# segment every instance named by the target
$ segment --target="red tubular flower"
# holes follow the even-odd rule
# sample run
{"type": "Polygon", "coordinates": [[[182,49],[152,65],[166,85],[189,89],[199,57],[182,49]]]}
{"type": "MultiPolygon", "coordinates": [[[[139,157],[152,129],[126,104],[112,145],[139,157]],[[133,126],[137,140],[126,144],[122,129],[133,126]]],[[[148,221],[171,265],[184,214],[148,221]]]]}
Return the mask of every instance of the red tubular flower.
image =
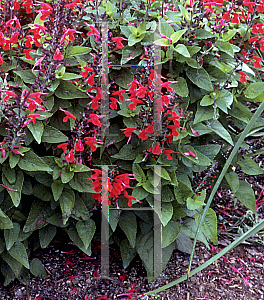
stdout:
{"type": "Polygon", "coordinates": [[[262,65],[259,63],[264,60],[263,59],[259,57],[255,56],[253,56],[254,61],[255,59],[254,66],[256,68],[262,68],[262,65]]]}
{"type": "Polygon", "coordinates": [[[95,82],[94,80],[94,76],[97,75],[95,73],[91,75],[84,81],[91,86],[93,86],[95,82]]]}
{"type": "Polygon", "coordinates": [[[167,157],[168,160],[173,160],[172,156],[170,154],[175,152],[172,150],[163,150],[163,153],[165,153],[167,157]]]}
{"type": "Polygon", "coordinates": [[[148,136],[147,129],[143,129],[139,134],[138,137],[143,140],[147,140],[148,138],[148,136]]]}
{"type": "Polygon", "coordinates": [[[239,17],[238,13],[234,13],[233,17],[231,21],[232,23],[239,24],[239,17]]]}
{"type": "Polygon", "coordinates": [[[59,145],[54,149],[55,151],[58,147],[59,150],[61,148],[63,151],[65,155],[65,151],[66,152],[68,145],[68,143],[63,143],[59,145]]]}
{"type": "Polygon", "coordinates": [[[84,149],[84,147],[81,141],[81,140],[80,138],[75,146],[75,150],[78,151],[83,151],[84,149]]]}
{"type": "Polygon", "coordinates": [[[45,21],[47,17],[51,14],[53,9],[52,10],[52,6],[46,3],[40,2],[39,4],[41,5],[41,9],[36,11],[36,12],[40,12],[41,14],[40,20],[45,21]]]}
{"type": "Polygon", "coordinates": [[[67,116],[63,118],[63,122],[67,122],[69,118],[74,119],[72,120],[76,120],[76,117],[72,114],[69,112],[65,110],[60,107],[61,108],[59,110],[63,111],[66,115],[67,116]]]}
{"type": "Polygon", "coordinates": [[[26,59],[33,59],[33,58],[30,53],[32,50],[33,49],[25,49],[24,48],[23,53],[27,54],[25,56],[26,59]]]}
{"type": "Polygon", "coordinates": [[[130,109],[135,109],[137,105],[137,104],[142,103],[143,103],[143,101],[136,98],[131,98],[129,99],[133,102],[128,105],[130,109]]]}
{"type": "Polygon", "coordinates": [[[88,36],[92,36],[90,35],[94,34],[98,36],[100,36],[100,34],[98,30],[94,27],[91,25],[89,25],[89,28],[92,30],[88,32],[87,35],[88,36]]]}
{"type": "Polygon", "coordinates": [[[223,16],[223,20],[228,21],[232,20],[231,19],[229,11],[225,12],[225,14],[223,16]]]}
{"type": "Polygon", "coordinates": [[[122,37],[115,37],[111,39],[113,40],[111,41],[115,41],[116,42],[116,46],[117,48],[115,49],[121,49],[125,46],[120,42],[123,40],[128,40],[122,37]]]}
{"type": "Polygon", "coordinates": [[[118,95],[120,100],[120,101],[124,101],[124,96],[122,94],[126,92],[126,90],[118,90],[120,91],[113,92],[112,95],[118,95]]]}
{"type": "Polygon", "coordinates": [[[97,143],[96,138],[92,137],[87,137],[83,138],[85,139],[85,144],[88,144],[91,149],[91,151],[95,151],[97,149],[96,145],[97,143]]]}
{"type": "Polygon", "coordinates": [[[68,154],[67,153],[66,160],[68,162],[73,162],[75,159],[73,152],[73,150],[72,148],[68,154]]]}
{"type": "Polygon", "coordinates": [[[263,34],[264,32],[263,28],[264,24],[255,24],[251,27],[253,27],[251,31],[252,33],[257,34],[263,34]]]}
{"type": "Polygon", "coordinates": [[[62,37],[60,41],[60,45],[64,40],[68,41],[66,42],[73,41],[75,37],[74,36],[73,34],[76,33],[76,30],[72,29],[67,29],[62,37]]]}
{"type": "Polygon", "coordinates": [[[93,124],[99,126],[100,128],[101,124],[101,123],[99,119],[102,117],[96,114],[91,114],[89,115],[90,119],[89,118],[88,122],[92,122],[93,124]]]}
{"type": "Polygon", "coordinates": [[[118,101],[119,102],[116,98],[112,97],[109,97],[110,101],[111,99],[110,108],[113,110],[117,110],[118,107],[117,106],[118,101]]]}
{"type": "Polygon", "coordinates": [[[254,2],[243,1],[243,5],[248,6],[248,12],[250,13],[254,13],[254,9],[253,6],[257,4],[254,2]]]}
{"type": "Polygon", "coordinates": [[[63,60],[63,56],[59,49],[60,48],[57,48],[55,54],[53,55],[53,59],[56,60],[63,60]]]}
{"type": "Polygon", "coordinates": [[[245,72],[241,71],[237,72],[241,75],[240,80],[241,84],[242,83],[248,82],[247,81],[246,75],[247,76],[245,72]]]}
{"type": "Polygon", "coordinates": [[[161,149],[158,142],[157,142],[156,146],[152,149],[152,153],[158,155],[161,153],[161,149]]]}
{"type": "Polygon", "coordinates": [[[83,77],[87,77],[89,72],[94,72],[94,69],[93,69],[89,67],[83,67],[84,71],[79,74],[83,77]]]}
{"type": "Polygon", "coordinates": [[[0,65],[4,64],[3,63],[3,59],[0,53],[0,65]]]}
{"type": "Polygon", "coordinates": [[[37,103],[41,104],[42,100],[42,99],[39,97],[45,93],[38,92],[34,92],[36,93],[32,93],[28,96],[31,97],[35,98],[37,103]]]}
{"type": "Polygon", "coordinates": [[[10,97],[17,97],[17,95],[13,92],[6,90],[2,90],[3,93],[4,91],[7,95],[4,97],[3,101],[8,101],[10,97]]]}
{"type": "Polygon", "coordinates": [[[31,118],[34,125],[36,121],[36,117],[38,117],[43,116],[39,114],[31,114],[27,115],[28,118],[29,116],[30,120],[31,118]]]}

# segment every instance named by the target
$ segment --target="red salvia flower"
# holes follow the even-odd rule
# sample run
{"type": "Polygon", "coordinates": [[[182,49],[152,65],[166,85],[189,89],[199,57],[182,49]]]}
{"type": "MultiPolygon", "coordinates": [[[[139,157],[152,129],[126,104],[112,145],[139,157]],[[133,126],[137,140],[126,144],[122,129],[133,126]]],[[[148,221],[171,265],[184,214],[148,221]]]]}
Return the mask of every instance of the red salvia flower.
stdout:
{"type": "Polygon", "coordinates": [[[263,59],[259,57],[255,56],[253,56],[254,61],[255,59],[254,66],[256,68],[262,68],[262,65],[259,63],[264,60],[263,59]]]}
{"type": "Polygon", "coordinates": [[[68,154],[67,153],[66,160],[68,162],[73,162],[75,159],[75,157],[73,153],[73,149],[72,148],[68,154]]]}
{"type": "Polygon", "coordinates": [[[99,126],[100,128],[101,124],[101,123],[99,119],[102,117],[96,114],[91,114],[89,115],[90,119],[89,118],[88,122],[92,122],[93,124],[99,126]]]}
{"type": "Polygon", "coordinates": [[[238,13],[234,13],[233,17],[231,21],[232,23],[239,24],[239,17],[238,13]]]}
{"type": "Polygon", "coordinates": [[[65,151],[66,152],[68,145],[68,143],[63,143],[59,145],[58,145],[54,150],[58,148],[59,149],[60,147],[63,151],[65,155],[65,151]]]}
{"type": "Polygon", "coordinates": [[[88,144],[91,149],[91,151],[95,151],[97,149],[96,145],[97,143],[96,138],[92,137],[87,137],[83,138],[85,139],[85,144],[88,144]]]}
{"type": "Polygon", "coordinates": [[[241,71],[237,72],[241,75],[240,80],[241,83],[243,83],[247,82],[247,77],[246,79],[247,74],[245,72],[241,71]]]}
{"type": "Polygon", "coordinates": [[[84,71],[79,74],[83,77],[87,77],[89,72],[94,72],[94,69],[89,67],[83,67],[84,71]]]}
{"type": "Polygon", "coordinates": [[[172,155],[171,157],[171,153],[175,153],[174,152],[173,150],[163,150],[163,153],[165,153],[167,157],[168,160],[173,160],[172,155]]]}
{"type": "Polygon", "coordinates": [[[33,59],[33,58],[30,53],[32,50],[33,49],[25,49],[24,48],[23,53],[27,54],[25,56],[26,59],[33,59]]]}
{"type": "Polygon", "coordinates": [[[84,149],[84,147],[81,141],[81,140],[80,138],[75,146],[75,150],[78,151],[83,151],[84,149]]]}
{"type": "Polygon", "coordinates": [[[66,115],[67,116],[63,118],[63,122],[67,122],[69,118],[74,119],[72,120],[76,120],[76,117],[72,114],[69,112],[65,110],[60,107],[61,108],[59,110],[63,111],[66,115]]]}
{"type": "Polygon", "coordinates": [[[113,40],[111,41],[115,41],[116,43],[116,49],[121,49],[125,46],[120,42],[123,40],[127,40],[125,38],[121,37],[115,37],[111,39],[113,40]]]}
{"type": "Polygon", "coordinates": [[[152,153],[158,155],[161,153],[161,149],[158,142],[157,142],[155,147],[152,149],[152,153]]]}
{"type": "Polygon", "coordinates": [[[63,56],[59,49],[57,47],[55,54],[53,55],[53,59],[56,60],[63,60],[63,56]]]}

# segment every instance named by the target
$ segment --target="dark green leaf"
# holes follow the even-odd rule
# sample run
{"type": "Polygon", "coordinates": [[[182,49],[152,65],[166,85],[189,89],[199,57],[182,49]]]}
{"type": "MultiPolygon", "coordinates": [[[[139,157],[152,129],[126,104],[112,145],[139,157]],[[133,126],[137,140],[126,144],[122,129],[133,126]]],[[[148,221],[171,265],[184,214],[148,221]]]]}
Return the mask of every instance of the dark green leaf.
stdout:
{"type": "Polygon", "coordinates": [[[6,249],[9,250],[14,244],[17,240],[20,230],[20,225],[18,223],[14,222],[13,223],[13,228],[11,229],[5,229],[4,232],[4,236],[6,245],[6,249]]]}
{"type": "Polygon", "coordinates": [[[31,171],[52,171],[52,170],[48,165],[44,163],[44,161],[31,150],[23,154],[25,155],[21,157],[18,163],[18,165],[22,170],[31,171]]]}
{"type": "Polygon", "coordinates": [[[75,195],[74,191],[64,189],[59,199],[62,213],[63,222],[64,226],[71,215],[72,210],[74,206],[75,200],[75,195]]]}
{"type": "Polygon", "coordinates": [[[49,225],[39,230],[39,240],[41,248],[45,248],[48,247],[48,246],[53,239],[57,232],[57,231],[56,227],[52,225],[49,225]]]}
{"type": "Polygon", "coordinates": [[[164,248],[168,246],[172,243],[174,242],[181,230],[181,224],[177,222],[170,222],[164,227],[162,227],[162,248],[164,248]]]}
{"type": "Polygon", "coordinates": [[[12,257],[22,264],[25,268],[29,269],[28,255],[27,254],[26,249],[23,243],[19,242],[16,242],[8,252],[12,257]]]}
{"type": "Polygon", "coordinates": [[[48,125],[46,125],[42,136],[42,142],[53,143],[62,143],[67,141],[68,139],[69,138],[56,128],[48,125]]]}
{"type": "Polygon", "coordinates": [[[186,73],[188,78],[196,85],[201,88],[207,91],[211,92],[213,91],[213,87],[209,76],[205,69],[201,68],[197,70],[192,68],[189,68],[186,73]]]}
{"type": "Polygon", "coordinates": [[[46,270],[45,269],[42,263],[39,259],[35,258],[34,257],[30,263],[30,272],[35,276],[42,278],[46,278],[47,276],[46,270]]]}
{"type": "Polygon", "coordinates": [[[80,192],[94,192],[91,185],[92,180],[88,178],[88,177],[87,173],[74,173],[74,176],[69,183],[70,186],[74,189],[80,192]]]}
{"type": "Polygon", "coordinates": [[[250,209],[253,213],[257,214],[256,207],[256,201],[254,192],[252,188],[248,182],[244,181],[240,181],[239,183],[239,187],[235,194],[235,195],[238,199],[246,208],[250,209]]]}
{"type": "Polygon", "coordinates": [[[95,222],[92,220],[90,219],[86,221],[78,221],[76,225],[77,232],[83,243],[85,248],[87,249],[90,244],[95,232],[96,228],[95,222]]]}
{"type": "Polygon", "coordinates": [[[260,166],[259,168],[259,165],[249,157],[248,156],[244,156],[246,157],[241,158],[241,160],[236,163],[241,166],[241,170],[248,175],[259,175],[264,173],[264,172],[260,166]]]}

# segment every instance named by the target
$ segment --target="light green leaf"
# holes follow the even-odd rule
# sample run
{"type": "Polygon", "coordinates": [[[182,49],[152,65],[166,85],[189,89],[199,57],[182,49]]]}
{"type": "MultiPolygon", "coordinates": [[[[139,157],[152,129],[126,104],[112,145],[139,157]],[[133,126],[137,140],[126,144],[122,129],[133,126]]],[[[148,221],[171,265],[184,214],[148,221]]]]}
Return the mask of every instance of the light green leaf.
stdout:
{"type": "Polygon", "coordinates": [[[136,180],[140,183],[142,183],[146,181],[146,177],[144,172],[140,166],[139,164],[133,163],[132,167],[132,171],[135,176],[136,180]]]}
{"type": "Polygon", "coordinates": [[[255,83],[250,83],[244,93],[245,97],[248,98],[253,99],[257,97],[263,93],[264,91],[264,82],[253,82],[255,83]]]}
{"type": "MultiPolygon", "coordinates": [[[[209,208],[206,214],[201,228],[203,233],[215,244],[218,244],[217,231],[217,219],[216,214],[213,209],[209,208]]],[[[201,211],[201,213],[195,215],[195,220],[197,224],[198,225],[200,221],[202,212],[204,211],[201,211]]]]}
{"type": "Polygon", "coordinates": [[[227,181],[230,187],[234,194],[235,193],[236,193],[239,187],[239,179],[237,173],[236,173],[232,171],[230,172],[225,174],[225,178],[227,181]]]}
{"type": "Polygon", "coordinates": [[[69,171],[67,167],[64,167],[61,172],[61,179],[62,183],[68,183],[74,176],[74,172],[69,171]]]}
{"type": "Polygon", "coordinates": [[[250,209],[253,213],[257,214],[256,207],[256,201],[254,192],[252,188],[248,182],[244,181],[240,181],[239,183],[239,187],[235,195],[238,199],[246,208],[250,209]]]}
{"type": "Polygon", "coordinates": [[[94,192],[94,191],[91,185],[92,180],[90,179],[88,179],[88,177],[87,173],[74,173],[74,176],[69,183],[70,186],[74,189],[80,192],[94,192]]]}
{"type": "Polygon", "coordinates": [[[172,40],[172,42],[173,44],[179,41],[182,36],[187,30],[187,28],[181,30],[177,30],[179,31],[173,33],[170,37],[172,40]]]}
{"type": "Polygon", "coordinates": [[[196,85],[200,88],[201,88],[207,91],[212,92],[213,90],[213,86],[211,82],[210,78],[208,74],[204,68],[197,69],[189,68],[186,73],[188,78],[196,85]]]}
{"type": "Polygon", "coordinates": [[[140,186],[136,186],[138,187],[134,187],[132,192],[132,196],[135,197],[136,197],[136,199],[140,201],[146,198],[149,194],[147,191],[140,186]]]}
{"type": "Polygon", "coordinates": [[[231,145],[234,146],[233,141],[230,135],[223,125],[217,120],[214,120],[209,128],[211,128],[214,132],[225,140],[231,145]]]}
{"type": "Polygon", "coordinates": [[[264,173],[264,172],[260,166],[259,168],[259,165],[249,157],[248,156],[242,157],[241,160],[236,163],[241,166],[241,170],[248,175],[259,175],[264,173]]]}

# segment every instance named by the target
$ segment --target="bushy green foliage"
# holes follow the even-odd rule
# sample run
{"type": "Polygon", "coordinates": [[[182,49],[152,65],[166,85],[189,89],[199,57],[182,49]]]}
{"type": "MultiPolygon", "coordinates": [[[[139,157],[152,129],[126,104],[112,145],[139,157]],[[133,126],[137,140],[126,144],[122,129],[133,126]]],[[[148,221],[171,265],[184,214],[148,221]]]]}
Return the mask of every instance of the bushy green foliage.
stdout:
{"type": "MultiPolygon", "coordinates": [[[[162,269],[166,266],[173,250],[177,248],[188,253],[210,189],[204,181],[215,176],[215,182],[228,153],[251,118],[252,112],[264,98],[261,63],[264,42],[262,28],[263,4],[259,1],[246,12],[247,4],[217,1],[213,5],[200,1],[114,1],[86,1],[75,2],[58,0],[43,4],[35,3],[38,9],[32,13],[33,5],[15,0],[14,9],[6,2],[2,15],[0,38],[1,88],[1,165],[2,181],[0,196],[0,243],[1,271],[7,284],[16,277],[25,283],[29,281],[28,270],[35,275],[44,276],[44,270],[39,261],[34,259],[29,263],[28,257],[33,250],[47,247],[59,230],[64,230],[72,241],[87,255],[91,255],[91,244],[95,233],[100,231],[102,195],[108,195],[109,205],[110,242],[119,245],[125,268],[138,253],[151,278],[153,274],[153,213],[158,213],[162,226],[162,269]],[[159,195],[161,186],[162,216],[154,203],[155,195],[159,195]],[[205,178],[197,187],[193,182],[197,174],[205,178]],[[114,210],[118,208],[153,208],[153,210],[114,210]],[[107,92],[110,100],[110,107],[104,107],[107,92]],[[105,70],[105,61],[111,66],[105,70]],[[108,174],[102,167],[108,165],[108,174]],[[104,75],[109,74],[108,83],[104,75]]],[[[235,198],[256,214],[256,205],[254,193],[249,183],[239,180],[231,166],[222,185],[231,189],[235,198]]],[[[251,159],[253,149],[244,144],[248,155],[239,152],[233,161],[232,167],[240,166],[243,172],[250,175],[263,174],[263,170],[251,159]]],[[[209,208],[199,238],[208,248],[208,239],[217,245],[217,219],[214,210],[209,208]]],[[[260,118],[251,131],[255,136],[264,128],[264,121],[260,118]]]]}

